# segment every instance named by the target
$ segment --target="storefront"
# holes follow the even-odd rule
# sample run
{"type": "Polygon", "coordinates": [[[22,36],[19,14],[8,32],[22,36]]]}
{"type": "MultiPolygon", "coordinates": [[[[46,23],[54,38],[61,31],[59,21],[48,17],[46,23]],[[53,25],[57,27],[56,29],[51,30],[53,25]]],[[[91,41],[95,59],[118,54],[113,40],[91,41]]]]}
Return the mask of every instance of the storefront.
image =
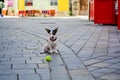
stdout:
{"type": "Polygon", "coordinates": [[[50,14],[52,11],[52,13],[56,12],[57,13],[62,12],[66,12],[66,14],[68,14],[69,8],[69,0],[63,0],[65,1],[57,0],[4,0],[5,5],[6,3],[6,8],[4,10],[6,9],[8,11],[7,15],[11,15],[9,14],[14,13],[14,15],[21,15],[21,14],[25,16],[28,14],[29,15],[36,13],[42,14],[40,13],[44,12],[46,13],[47,10],[47,14],[50,14]]]}

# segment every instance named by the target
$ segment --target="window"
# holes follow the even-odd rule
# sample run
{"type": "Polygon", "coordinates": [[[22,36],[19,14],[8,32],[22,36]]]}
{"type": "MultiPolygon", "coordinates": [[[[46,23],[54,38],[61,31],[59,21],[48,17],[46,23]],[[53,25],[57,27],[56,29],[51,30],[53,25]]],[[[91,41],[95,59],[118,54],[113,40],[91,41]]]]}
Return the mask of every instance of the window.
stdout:
{"type": "Polygon", "coordinates": [[[32,6],[33,4],[33,0],[25,0],[25,6],[32,6]]]}
{"type": "Polygon", "coordinates": [[[53,6],[57,6],[58,4],[58,0],[50,0],[50,5],[53,6]]]}
{"type": "Polygon", "coordinates": [[[8,4],[8,7],[13,7],[13,0],[7,0],[8,4]]]}

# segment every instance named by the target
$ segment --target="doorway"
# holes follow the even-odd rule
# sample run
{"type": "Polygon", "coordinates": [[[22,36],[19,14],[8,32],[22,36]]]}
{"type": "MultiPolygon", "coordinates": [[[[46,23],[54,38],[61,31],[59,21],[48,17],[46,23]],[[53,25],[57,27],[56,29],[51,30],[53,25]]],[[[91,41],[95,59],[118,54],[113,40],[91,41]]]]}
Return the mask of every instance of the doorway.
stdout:
{"type": "Polygon", "coordinates": [[[88,10],[89,12],[88,5],[88,0],[80,0],[80,15],[88,15],[88,10]]]}

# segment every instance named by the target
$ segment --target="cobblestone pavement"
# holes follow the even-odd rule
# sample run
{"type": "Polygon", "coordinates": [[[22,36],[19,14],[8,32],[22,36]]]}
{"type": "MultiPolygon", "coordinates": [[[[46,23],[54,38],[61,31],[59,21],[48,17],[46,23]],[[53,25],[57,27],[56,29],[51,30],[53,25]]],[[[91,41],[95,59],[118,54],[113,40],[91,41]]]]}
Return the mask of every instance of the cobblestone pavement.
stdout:
{"type": "Polygon", "coordinates": [[[94,25],[93,22],[88,22],[88,21],[77,18],[17,18],[13,19],[8,18],[4,19],[0,19],[0,80],[120,80],[120,31],[117,31],[117,27],[116,26],[104,25],[103,26],[99,25],[94,25]],[[59,27],[58,36],[59,38],[58,43],[58,47],[60,51],[60,54],[51,54],[52,58],[52,62],[46,62],[45,57],[48,54],[40,54],[42,46],[46,43],[47,35],[44,29],[44,28],[48,28],[53,29],[57,27],[59,27]]]}

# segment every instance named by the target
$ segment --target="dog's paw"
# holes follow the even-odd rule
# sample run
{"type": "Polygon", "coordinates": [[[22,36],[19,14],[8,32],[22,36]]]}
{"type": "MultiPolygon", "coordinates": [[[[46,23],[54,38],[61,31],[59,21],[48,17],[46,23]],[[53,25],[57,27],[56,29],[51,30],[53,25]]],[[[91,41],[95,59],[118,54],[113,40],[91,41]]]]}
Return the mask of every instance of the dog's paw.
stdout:
{"type": "Polygon", "coordinates": [[[40,54],[46,54],[44,53],[48,54],[51,54],[51,52],[40,52],[40,54]]]}
{"type": "Polygon", "coordinates": [[[52,52],[52,53],[57,54],[61,53],[60,52],[58,49],[57,50],[52,52]]]}
{"type": "Polygon", "coordinates": [[[40,54],[44,54],[46,52],[40,52],[40,54]]]}
{"type": "Polygon", "coordinates": [[[60,53],[60,52],[57,48],[57,52],[60,53]]]}

